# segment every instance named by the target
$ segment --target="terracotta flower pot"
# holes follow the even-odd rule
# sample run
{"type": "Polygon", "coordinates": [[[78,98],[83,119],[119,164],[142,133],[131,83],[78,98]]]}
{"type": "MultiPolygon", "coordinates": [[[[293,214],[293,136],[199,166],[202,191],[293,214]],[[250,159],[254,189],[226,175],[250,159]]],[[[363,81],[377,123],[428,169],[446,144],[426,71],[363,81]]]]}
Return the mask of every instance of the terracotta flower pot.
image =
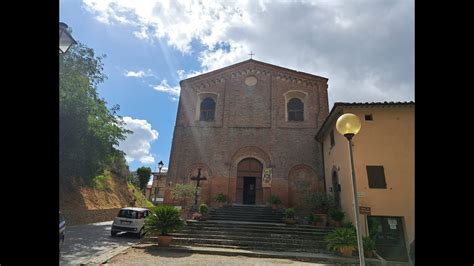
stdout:
{"type": "Polygon", "coordinates": [[[335,227],[339,228],[340,226],[341,228],[341,221],[335,221],[335,227]]]}
{"type": "Polygon", "coordinates": [[[364,251],[364,256],[370,258],[374,257],[373,256],[373,252],[371,251],[364,251]]]}
{"type": "Polygon", "coordinates": [[[351,257],[352,255],[352,253],[354,249],[353,247],[341,247],[339,248],[339,252],[340,252],[342,256],[347,257],[351,257]]]}
{"type": "Polygon", "coordinates": [[[322,222],[313,222],[313,226],[318,227],[322,227],[323,226],[322,222]]]}
{"type": "Polygon", "coordinates": [[[284,221],[286,224],[296,224],[296,220],[293,218],[285,218],[284,221]]]}
{"type": "Polygon", "coordinates": [[[172,240],[172,236],[165,236],[161,235],[159,236],[158,237],[158,243],[160,247],[169,247],[170,245],[172,240]]]}
{"type": "Polygon", "coordinates": [[[272,204],[272,209],[275,210],[279,207],[275,204],[272,204]]]}

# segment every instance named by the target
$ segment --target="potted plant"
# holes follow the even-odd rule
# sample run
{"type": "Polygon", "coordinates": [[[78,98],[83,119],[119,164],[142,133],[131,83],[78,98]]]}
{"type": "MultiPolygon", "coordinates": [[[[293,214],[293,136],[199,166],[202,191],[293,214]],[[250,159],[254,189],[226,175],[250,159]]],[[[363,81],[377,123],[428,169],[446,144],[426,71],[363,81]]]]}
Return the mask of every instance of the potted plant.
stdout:
{"type": "Polygon", "coordinates": [[[306,202],[310,205],[313,210],[314,208],[315,216],[320,216],[322,225],[325,226],[327,223],[327,218],[328,210],[333,208],[337,208],[333,197],[327,195],[323,193],[313,193],[306,196],[306,202]]]}
{"type": "Polygon", "coordinates": [[[282,203],[281,199],[277,196],[276,195],[272,195],[270,201],[272,205],[272,209],[274,209],[274,210],[278,208],[278,205],[282,203]]]}
{"type": "Polygon", "coordinates": [[[294,219],[295,213],[295,209],[293,208],[288,208],[285,210],[284,217],[284,222],[287,224],[296,224],[296,220],[294,219]]]}
{"type": "Polygon", "coordinates": [[[352,252],[357,249],[357,237],[355,228],[346,228],[342,227],[337,229],[326,236],[325,239],[327,243],[327,249],[331,251],[337,251],[343,256],[348,257],[352,256],[352,252]]]}
{"type": "Polygon", "coordinates": [[[317,227],[321,227],[322,225],[322,221],[321,217],[314,214],[315,213],[310,213],[308,217],[306,217],[309,223],[310,224],[317,227]]]}
{"type": "Polygon", "coordinates": [[[313,215],[314,219],[313,217],[313,225],[318,227],[322,227],[323,225],[321,216],[316,215],[312,214],[310,215],[313,215]]]}
{"type": "Polygon", "coordinates": [[[145,222],[147,226],[151,232],[159,232],[158,241],[159,246],[169,246],[173,238],[169,234],[184,225],[184,221],[180,218],[180,214],[179,210],[172,206],[163,206],[157,206],[152,209],[152,215],[150,215],[146,218],[145,222]]]}
{"type": "Polygon", "coordinates": [[[208,219],[208,206],[205,204],[201,204],[199,207],[199,212],[201,215],[200,219],[198,219],[204,221],[208,219]]]}
{"type": "Polygon", "coordinates": [[[373,240],[369,237],[363,237],[363,238],[364,256],[369,258],[373,257],[373,253],[376,249],[375,245],[375,241],[373,240]]]}
{"type": "Polygon", "coordinates": [[[226,201],[226,195],[222,194],[224,193],[220,193],[216,195],[214,199],[217,203],[218,201],[218,206],[220,207],[224,206],[223,205],[226,201]]]}
{"type": "Polygon", "coordinates": [[[329,213],[331,217],[331,219],[335,221],[335,226],[337,227],[341,227],[341,223],[344,217],[344,212],[336,208],[332,208],[334,209],[330,209],[329,213]]]}

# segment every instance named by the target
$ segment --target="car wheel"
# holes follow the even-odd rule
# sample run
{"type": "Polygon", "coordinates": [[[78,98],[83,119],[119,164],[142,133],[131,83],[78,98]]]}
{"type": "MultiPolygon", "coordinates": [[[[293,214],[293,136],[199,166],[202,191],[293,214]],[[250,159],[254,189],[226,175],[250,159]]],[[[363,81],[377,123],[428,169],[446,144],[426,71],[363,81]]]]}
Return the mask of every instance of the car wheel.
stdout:
{"type": "Polygon", "coordinates": [[[118,232],[116,231],[111,231],[111,236],[114,237],[116,236],[118,232]]]}
{"type": "Polygon", "coordinates": [[[143,226],[138,233],[137,236],[139,238],[141,238],[143,235],[144,233],[143,226]]]}

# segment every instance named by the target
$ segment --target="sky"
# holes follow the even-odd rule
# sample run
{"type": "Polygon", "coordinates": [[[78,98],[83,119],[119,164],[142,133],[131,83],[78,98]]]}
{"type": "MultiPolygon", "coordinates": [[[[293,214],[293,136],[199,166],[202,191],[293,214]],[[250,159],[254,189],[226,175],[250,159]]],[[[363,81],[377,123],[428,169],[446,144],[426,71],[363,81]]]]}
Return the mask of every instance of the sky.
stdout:
{"type": "Polygon", "coordinates": [[[414,0],[296,1],[256,0],[242,1],[142,0],[60,0],[60,21],[66,23],[72,30],[72,37],[96,51],[97,55],[107,55],[103,60],[105,73],[108,79],[98,86],[99,95],[107,101],[108,106],[119,104],[125,127],[133,131],[118,147],[126,153],[126,158],[132,171],[141,166],[146,166],[156,171],[159,160],[168,166],[180,90],[179,81],[184,79],[247,60],[251,51],[256,60],[328,78],[329,108],[336,102],[409,101],[414,100],[414,0]]]}

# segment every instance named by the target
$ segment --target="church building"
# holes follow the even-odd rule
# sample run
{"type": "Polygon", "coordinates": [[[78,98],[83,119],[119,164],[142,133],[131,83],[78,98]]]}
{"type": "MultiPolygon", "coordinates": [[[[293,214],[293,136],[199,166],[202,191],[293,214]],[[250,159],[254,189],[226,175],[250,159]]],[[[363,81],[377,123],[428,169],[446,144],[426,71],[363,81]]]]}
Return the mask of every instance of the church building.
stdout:
{"type": "Polygon", "coordinates": [[[216,206],[215,195],[223,192],[230,204],[268,205],[272,195],[278,196],[284,206],[297,208],[303,203],[305,192],[325,192],[325,186],[321,144],[313,138],[328,115],[328,78],[289,69],[251,59],[242,62],[180,81],[181,91],[167,177],[167,188],[165,194],[165,204],[172,204],[170,190],[178,183],[197,183],[190,178],[197,176],[200,168],[200,177],[206,177],[199,184],[201,188],[199,203],[205,203],[211,206],[216,206]]]}

